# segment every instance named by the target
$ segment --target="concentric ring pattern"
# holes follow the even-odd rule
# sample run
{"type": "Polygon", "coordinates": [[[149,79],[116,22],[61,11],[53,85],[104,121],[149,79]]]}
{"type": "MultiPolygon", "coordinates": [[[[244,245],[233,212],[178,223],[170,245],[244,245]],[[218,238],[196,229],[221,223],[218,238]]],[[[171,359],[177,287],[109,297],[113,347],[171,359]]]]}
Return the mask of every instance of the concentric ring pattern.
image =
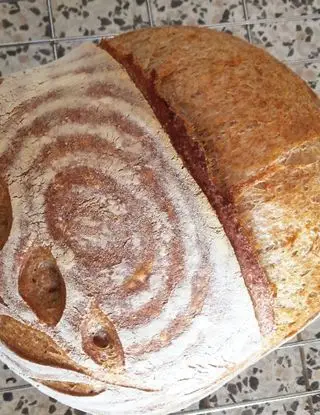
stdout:
{"type": "MultiPolygon", "coordinates": [[[[0,314],[7,314],[46,333],[80,366],[86,368],[84,378],[105,381],[112,372],[115,379],[123,377],[152,392],[111,386],[104,392],[83,401],[73,397],[72,404],[81,409],[104,413],[103,402],[109,401],[110,411],[125,413],[133,403],[138,413],[142,410],[153,411],[163,397],[172,394],[172,385],[176,385],[176,391],[202,389],[226,373],[228,369],[259,349],[260,337],[249,296],[243,283],[236,258],[219,222],[199,189],[185,170],[148,105],[122,68],[105,52],[92,45],[83,45],[58,62],[26,73],[22,82],[17,74],[5,81],[1,87],[5,94],[11,89],[10,104],[0,105],[1,135],[0,158],[3,169],[0,173],[9,190],[13,217],[10,235],[0,254],[0,296],[4,299],[0,314]],[[51,279],[53,265],[58,269],[66,288],[65,310],[57,318],[41,319],[26,295],[22,295],[19,281],[27,260],[40,246],[49,251],[53,259],[38,266],[46,268],[45,288],[54,302],[57,294],[57,279],[51,279]],[[239,314],[250,323],[248,331],[238,330],[239,314]],[[210,381],[201,372],[212,376],[210,381]],[[28,80],[28,87],[20,86],[28,80]]],[[[72,373],[33,364],[31,374],[27,374],[29,362],[19,358],[19,365],[25,368],[27,375],[47,380],[73,382],[72,373]]],[[[14,359],[5,344],[0,354],[14,359]]],[[[58,393],[59,399],[69,403],[71,398],[58,393]]]]}

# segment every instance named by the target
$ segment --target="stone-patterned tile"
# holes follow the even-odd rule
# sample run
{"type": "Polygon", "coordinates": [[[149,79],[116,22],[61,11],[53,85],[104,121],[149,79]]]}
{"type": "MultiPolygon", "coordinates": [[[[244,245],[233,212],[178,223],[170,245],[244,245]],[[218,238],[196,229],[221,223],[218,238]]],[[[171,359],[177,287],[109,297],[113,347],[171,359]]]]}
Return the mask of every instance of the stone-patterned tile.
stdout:
{"type": "MultiPolygon", "coordinates": [[[[217,392],[210,396],[209,400],[212,406],[220,406],[242,401],[287,394],[306,390],[302,380],[302,368],[299,350],[296,347],[291,349],[279,349],[273,352],[237,376],[231,381],[217,391],[217,392]]],[[[283,413],[279,411],[279,415],[283,413]]]]}
{"type": "Polygon", "coordinates": [[[19,390],[4,393],[0,402],[0,411],[1,415],[10,415],[15,414],[20,415],[48,415],[52,414],[57,415],[84,415],[84,412],[70,408],[43,394],[34,388],[19,390]]]}
{"type": "Polygon", "coordinates": [[[67,0],[52,0],[54,19],[55,17],[55,29],[57,37],[90,35],[108,33],[116,33],[122,31],[130,30],[146,26],[149,24],[146,2],[145,0],[137,0],[133,1],[127,0],[67,0]]]}
{"type": "Polygon", "coordinates": [[[64,56],[70,52],[73,49],[79,46],[83,43],[90,43],[99,44],[100,40],[89,40],[83,39],[85,40],[81,40],[63,41],[57,42],[57,54],[58,58],[60,58],[64,56]]]}
{"type": "MultiPolygon", "coordinates": [[[[309,339],[318,338],[319,340],[319,348],[320,346],[320,318],[319,318],[316,320],[304,330],[301,334],[303,339],[309,339]]],[[[320,63],[316,63],[318,64],[313,64],[310,66],[316,66],[318,71],[318,83],[319,85],[320,71],[320,63]]]]}
{"type": "Polygon", "coordinates": [[[238,25],[236,26],[220,26],[211,30],[216,30],[225,32],[241,38],[248,41],[247,30],[245,26],[238,25]]]}
{"type": "Polygon", "coordinates": [[[248,9],[249,17],[253,19],[276,18],[289,18],[287,17],[315,14],[320,13],[320,4],[319,0],[247,0],[247,5],[248,9]]]}
{"type": "Polygon", "coordinates": [[[0,42],[18,42],[47,37],[51,36],[48,20],[48,14],[46,0],[39,0],[9,1],[4,2],[0,2],[0,42]]]}
{"type": "MultiPolygon", "coordinates": [[[[310,62],[302,64],[300,63],[293,63],[287,62],[287,65],[303,79],[304,79],[315,92],[320,94],[320,61],[316,62],[310,62]]],[[[308,334],[312,329],[312,326],[317,327],[320,337],[320,320],[313,324],[310,328],[305,329],[305,331],[301,333],[304,339],[308,334]]],[[[320,338],[319,341],[320,343],[320,338]]]]}
{"type": "Polygon", "coordinates": [[[4,388],[8,388],[20,386],[26,384],[26,382],[9,369],[8,366],[1,362],[0,363],[0,390],[4,388]]]}
{"type": "Polygon", "coordinates": [[[244,16],[242,2],[241,0],[168,0],[152,0],[152,13],[156,25],[205,25],[210,25],[215,23],[240,21],[244,20],[244,16]]]}
{"type": "Polygon", "coordinates": [[[296,60],[303,59],[311,59],[320,56],[320,47],[319,43],[320,33],[320,19],[315,19],[311,20],[308,20],[281,22],[272,24],[267,24],[265,23],[252,25],[251,30],[254,43],[266,48],[269,52],[278,58],[283,60],[286,59],[296,60]]]}
{"type": "MultiPolygon", "coordinates": [[[[306,371],[308,379],[308,386],[310,390],[315,390],[320,389],[320,341],[319,344],[311,347],[304,347],[304,351],[306,363],[306,371]]],[[[314,395],[312,399],[314,410],[316,413],[320,413],[320,395],[314,395]]]]}
{"type": "MultiPolygon", "coordinates": [[[[60,58],[64,56],[74,48],[78,47],[79,46],[83,43],[89,41],[84,41],[78,40],[76,41],[62,41],[57,43],[57,54],[58,58],[60,58]]],[[[98,43],[98,41],[93,42],[96,43],[98,43]]]]}
{"type": "Polygon", "coordinates": [[[50,44],[42,44],[40,45],[26,45],[15,47],[4,48],[0,48],[0,76],[23,70],[39,65],[47,63],[53,60],[53,55],[52,48],[50,44]]]}

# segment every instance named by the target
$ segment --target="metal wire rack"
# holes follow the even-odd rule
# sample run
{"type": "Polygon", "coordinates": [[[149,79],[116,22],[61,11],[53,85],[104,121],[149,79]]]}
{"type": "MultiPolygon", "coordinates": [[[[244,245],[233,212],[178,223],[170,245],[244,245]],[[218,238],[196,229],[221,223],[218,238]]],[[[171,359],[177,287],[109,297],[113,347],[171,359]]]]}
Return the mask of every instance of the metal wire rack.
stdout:
{"type": "MultiPolygon", "coordinates": [[[[315,338],[303,340],[300,333],[296,340],[281,346],[280,349],[296,348],[300,350],[300,356],[303,375],[305,382],[305,391],[269,396],[257,399],[250,399],[226,405],[183,411],[184,415],[207,415],[219,413],[226,413],[233,410],[256,406],[266,404],[272,404],[290,400],[306,398],[310,415],[315,415],[315,409],[313,405],[312,397],[320,394],[320,389],[310,390],[310,386],[307,371],[307,365],[303,347],[306,346],[320,346],[320,338],[315,338]]],[[[60,37],[56,36],[53,8],[51,0],[46,0],[46,4],[50,31],[50,38],[41,39],[39,38],[18,42],[0,42],[0,49],[28,45],[40,45],[42,44],[51,45],[54,59],[58,59],[57,45],[66,42],[89,41],[96,41],[102,38],[109,38],[118,34],[109,32],[97,35],[78,36],[60,37]]],[[[244,19],[240,21],[225,22],[208,25],[202,25],[207,27],[216,29],[240,26],[245,27],[247,40],[253,44],[252,25],[259,24],[266,24],[292,22],[302,20],[320,19],[320,11],[314,14],[307,14],[294,16],[271,18],[264,18],[254,19],[249,16],[247,0],[241,0],[242,4],[244,19]]],[[[148,17],[148,25],[152,27],[156,26],[153,10],[152,0],[146,0],[146,6],[148,17]]],[[[299,64],[320,63],[320,57],[303,59],[293,60],[284,59],[283,61],[293,64],[299,64]]],[[[0,394],[20,390],[30,389],[33,387],[28,384],[21,384],[23,385],[0,388],[0,394]]],[[[9,3],[20,0],[0,0],[0,3],[9,3]]],[[[177,413],[170,415],[177,415],[177,413]]]]}

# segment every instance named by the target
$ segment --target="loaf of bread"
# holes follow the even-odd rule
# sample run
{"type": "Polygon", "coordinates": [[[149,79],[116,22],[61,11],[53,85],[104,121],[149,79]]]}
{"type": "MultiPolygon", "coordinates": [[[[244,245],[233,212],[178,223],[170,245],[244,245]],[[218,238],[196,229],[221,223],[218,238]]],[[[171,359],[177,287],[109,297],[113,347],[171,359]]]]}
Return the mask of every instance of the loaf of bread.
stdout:
{"type": "Polygon", "coordinates": [[[211,392],[248,365],[295,334],[318,315],[320,286],[319,189],[320,117],[319,100],[302,80],[265,52],[229,35],[208,29],[173,27],[141,30],[102,41],[100,46],[85,43],[57,62],[0,79],[0,358],[19,374],[47,394],[69,405],[93,414],[165,414],[182,408],[211,392]]]}

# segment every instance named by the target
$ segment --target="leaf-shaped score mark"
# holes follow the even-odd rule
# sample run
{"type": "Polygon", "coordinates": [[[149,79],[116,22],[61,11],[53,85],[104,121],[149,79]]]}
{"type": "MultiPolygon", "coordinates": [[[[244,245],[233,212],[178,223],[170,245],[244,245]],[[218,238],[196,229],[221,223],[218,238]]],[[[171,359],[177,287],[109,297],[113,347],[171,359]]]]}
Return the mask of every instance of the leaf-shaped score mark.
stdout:
{"type": "Polygon", "coordinates": [[[0,249],[2,249],[8,239],[10,232],[12,224],[12,210],[9,192],[8,188],[6,184],[2,178],[0,178],[0,249]]]}
{"type": "Polygon", "coordinates": [[[95,396],[101,393],[105,390],[105,386],[101,386],[91,385],[83,383],[64,382],[56,381],[45,381],[37,379],[33,379],[36,381],[58,392],[70,395],[77,396],[95,396]]]}
{"type": "Polygon", "coordinates": [[[44,333],[38,330],[24,324],[6,315],[0,315],[0,340],[11,350],[21,357],[35,363],[50,366],[73,370],[82,373],[86,373],[85,369],[79,366],[69,358],[67,354],[56,344],[54,340],[44,333]]]}
{"type": "Polygon", "coordinates": [[[118,336],[116,329],[111,321],[95,304],[91,304],[89,311],[82,323],[81,327],[82,343],[84,351],[97,363],[115,372],[121,371],[124,366],[124,354],[121,342],[118,336]]]}
{"type": "Polygon", "coordinates": [[[28,254],[19,276],[19,293],[21,296],[41,321],[49,325],[53,326],[57,324],[61,318],[65,308],[66,298],[66,289],[64,281],[54,258],[48,248],[42,247],[31,248],[31,250],[28,254]]]}

